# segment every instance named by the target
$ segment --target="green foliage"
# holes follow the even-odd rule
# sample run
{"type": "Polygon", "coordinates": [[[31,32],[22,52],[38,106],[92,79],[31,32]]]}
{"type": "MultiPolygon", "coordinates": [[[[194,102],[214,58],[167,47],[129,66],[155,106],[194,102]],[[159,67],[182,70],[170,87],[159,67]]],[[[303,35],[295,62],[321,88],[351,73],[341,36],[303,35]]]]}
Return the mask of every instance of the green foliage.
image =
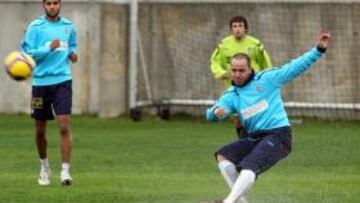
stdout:
{"type": "MultiPolygon", "coordinates": [[[[198,118],[182,117],[173,118],[168,122],[148,117],[142,122],[133,122],[127,118],[101,119],[90,116],[74,116],[72,122],[73,138],[74,142],[72,172],[74,185],[67,188],[60,186],[59,179],[60,157],[58,145],[59,137],[55,121],[49,124],[48,138],[49,142],[48,154],[52,170],[52,184],[48,187],[37,186],[39,163],[35,146],[33,122],[27,115],[0,115],[0,122],[0,172],[1,202],[47,202],[106,202],[129,203],[196,203],[203,200],[220,199],[227,195],[228,190],[217,169],[213,154],[216,149],[235,138],[235,133],[231,122],[223,123],[208,123],[198,118]]],[[[305,120],[300,124],[294,124],[294,148],[289,157],[259,177],[250,195],[251,203],[327,202],[360,202],[360,150],[358,150],[360,126],[358,122],[348,122],[342,121],[330,122],[310,120],[305,120]]]]}

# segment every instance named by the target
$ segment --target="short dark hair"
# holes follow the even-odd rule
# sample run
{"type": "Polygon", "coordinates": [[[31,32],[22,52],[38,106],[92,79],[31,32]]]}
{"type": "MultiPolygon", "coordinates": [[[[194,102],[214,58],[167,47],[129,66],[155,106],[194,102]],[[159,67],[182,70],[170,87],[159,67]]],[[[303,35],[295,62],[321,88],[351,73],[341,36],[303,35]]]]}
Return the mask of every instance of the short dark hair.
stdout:
{"type": "MultiPolygon", "coordinates": [[[[47,0],[43,0],[43,3],[47,2],[45,1],[47,0]]],[[[61,0],[58,1],[61,3],[61,0]]]]}
{"type": "Polygon", "coordinates": [[[238,15],[240,16],[236,16],[230,19],[229,24],[230,29],[232,28],[232,24],[236,22],[242,23],[240,22],[244,23],[244,26],[247,32],[248,28],[248,24],[247,19],[243,16],[238,15]]]}
{"type": "Polygon", "coordinates": [[[233,55],[231,59],[231,61],[235,59],[237,60],[241,59],[245,59],[249,67],[251,67],[251,60],[249,56],[250,55],[248,55],[244,53],[237,53],[233,55]]]}

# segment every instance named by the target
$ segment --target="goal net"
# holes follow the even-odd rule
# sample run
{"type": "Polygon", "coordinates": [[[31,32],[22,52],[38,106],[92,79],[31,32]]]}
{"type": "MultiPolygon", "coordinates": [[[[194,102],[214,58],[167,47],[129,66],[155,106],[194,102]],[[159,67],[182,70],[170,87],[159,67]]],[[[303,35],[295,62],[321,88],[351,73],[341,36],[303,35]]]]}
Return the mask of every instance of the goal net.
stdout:
{"type": "Polygon", "coordinates": [[[135,102],[129,105],[133,108],[171,106],[174,111],[197,112],[203,113],[204,108],[214,103],[224,90],[224,83],[213,78],[210,68],[210,57],[220,40],[230,34],[228,22],[230,18],[236,15],[242,15],[246,17],[249,23],[248,33],[262,41],[272,60],[274,66],[282,65],[315,45],[316,35],[320,28],[325,28],[331,31],[333,37],[330,48],[326,56],[322,59],[307,73],[286,86],[282,91],[283,99],[290,115],[332,118],[360,119],[360,58],[357,52],[360,48],[360,12],[360,2],[354,1],[343,1],[328,3],[324,1],[254,1],[219,1],[194,2],[188,1],[146,1],[138,3],[137,16],[137,60],[136,89],[131,91],[135,91],[135,102]]]}

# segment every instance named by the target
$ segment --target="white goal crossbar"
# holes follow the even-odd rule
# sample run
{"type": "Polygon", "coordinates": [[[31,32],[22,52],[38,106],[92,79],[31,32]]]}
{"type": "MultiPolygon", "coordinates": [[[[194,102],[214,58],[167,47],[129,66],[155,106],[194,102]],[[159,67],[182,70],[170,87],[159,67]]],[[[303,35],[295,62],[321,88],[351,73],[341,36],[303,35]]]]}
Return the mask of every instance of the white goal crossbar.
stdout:
{"type": "MultiPolygon", "coordinates": [[[[360,103],[317,103],[297,102],[285,102],[285,107],[290,108],[299,108],[318,109],[322,109],[343,110],[360,110],[360,103]]],[[[163,105],[166,106],[176,105],[177,106],[209,106],[213,105],[217,101],[213,100],[195,100],[177,99],[167,99],[169,100],[151,101],[137,101],[136,104],[137,107],[159,106],[163,105]]]]}

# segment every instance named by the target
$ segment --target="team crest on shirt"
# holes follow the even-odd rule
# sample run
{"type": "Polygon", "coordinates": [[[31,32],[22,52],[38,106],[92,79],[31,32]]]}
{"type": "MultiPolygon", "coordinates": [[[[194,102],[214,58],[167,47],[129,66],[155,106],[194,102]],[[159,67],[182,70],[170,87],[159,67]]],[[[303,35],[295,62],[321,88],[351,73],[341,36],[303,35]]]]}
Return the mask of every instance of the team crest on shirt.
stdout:
{"type": "Polygon", "coordinates": [[[259,84],[257,84],[255,88],[255,91],[259,93],[263,92],[264,90],[264,88],[259,84]]]}
{"type": "Polygon", "coordinates": [[[254,47],[248,47],[247,52],[248,55],[251,56],[253,55],[254,51],[254,47]]]}

